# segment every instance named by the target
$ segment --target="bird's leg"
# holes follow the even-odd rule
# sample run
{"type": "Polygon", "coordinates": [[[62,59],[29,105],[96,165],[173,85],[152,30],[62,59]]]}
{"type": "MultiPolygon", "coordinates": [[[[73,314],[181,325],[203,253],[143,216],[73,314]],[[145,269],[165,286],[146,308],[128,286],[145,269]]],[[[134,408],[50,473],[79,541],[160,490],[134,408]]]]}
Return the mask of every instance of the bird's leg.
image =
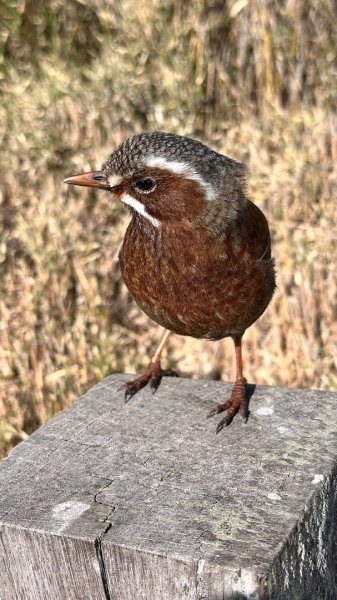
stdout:
{"type": "Polygon", "coordinates": [[[125,384],[125,400],[126,402],[141,389],[146,386],[149,382],[153,393],[156,391],[160,383],[162,376],[179,376],[176,372],[171,369],[162,369],[160,362],[162,351],[171,332],[167,330],[164,335],[151,361],[143,374],[131,381],[125,384]]]}
{"type": "Polygon", "coordinates": [[[243,376],[242,363],[242,336],[235,336],[233,339],[235,347],[236,367],[236,378],[230,399],[225,402],[214,407],[207,416],[210,417],[224,411],[228,411],[226,415],[220,422],[217,427],[216,432],[218,433],[224,426],[228,426],[232,421],[238,411],[246,421],[248,417],[248,404],[246,396],[246,380],[243,376]]]}

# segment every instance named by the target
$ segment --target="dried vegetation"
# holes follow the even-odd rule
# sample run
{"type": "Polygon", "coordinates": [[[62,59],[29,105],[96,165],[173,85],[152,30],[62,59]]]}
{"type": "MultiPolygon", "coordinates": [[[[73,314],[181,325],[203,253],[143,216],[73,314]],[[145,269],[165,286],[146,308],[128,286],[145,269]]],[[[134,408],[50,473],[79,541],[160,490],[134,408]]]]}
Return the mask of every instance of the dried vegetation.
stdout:
{"type": "MultiPolygon", "coordinates": [[[[1,84],[0,137],[0,452],[5,452],[101,378],[112,372],[141,370],[160,337],[159,329],[139,312],[121,282],[116,256],[128,216],[106,196],[81,189],[66,189],[60,184],[64,176],[96,167],[124,137],[138,131],[161,129],[198,137],[231,156],[246,162],[249,168],[248,194],[266,213],[271,224],[278,275],[278,289],[269,310],[245,335],[246,375],[251,382],[337,389],[337,302],[336,265],[337,232],[335,198],[337,173],[336,78],[336,0],[247,1],[174,0],[76,1],[1,0],[0,61],[1,84]]],[[[216,344],[172,337],[167,356],[169,363],[188,376],[233,378],[233,355],[230,340],[216,344]]]]}

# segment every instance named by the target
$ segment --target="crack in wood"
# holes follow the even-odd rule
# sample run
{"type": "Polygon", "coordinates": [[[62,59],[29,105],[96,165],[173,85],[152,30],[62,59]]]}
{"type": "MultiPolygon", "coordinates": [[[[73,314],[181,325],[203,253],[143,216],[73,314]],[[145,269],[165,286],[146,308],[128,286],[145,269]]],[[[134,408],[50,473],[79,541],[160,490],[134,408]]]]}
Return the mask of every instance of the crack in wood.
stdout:
{"type": "Polygon", "coordinates": [[[112,525],[110,521],[101,534],[96,538],[94,543],[96,554],[99,566],[102,583],[106,600],[113,600],[110,594],[108,580],[107,575],[107,571],[103,555],[101,542],[104,535],[108,532],[112,525]]]}
{"type": "Polygon", "coordinates": [[[102,549],[102,540],[113,524],[109,520],[112,514],[115,510],[115,506],[102,502],[98,500],[98,496],[112,484],[114,480],[112,479],[108,479],[106,484],[102,488],[98,490],[94,496],[94,503],[109,507],[110,511],[105,518],[103,522],[107,522],[106,526],[99,536],[95,538],[94,544],[102,582],[104,592],[106,600],[113,600],[110,593],[106,566],[104,560],[102,549]]]}

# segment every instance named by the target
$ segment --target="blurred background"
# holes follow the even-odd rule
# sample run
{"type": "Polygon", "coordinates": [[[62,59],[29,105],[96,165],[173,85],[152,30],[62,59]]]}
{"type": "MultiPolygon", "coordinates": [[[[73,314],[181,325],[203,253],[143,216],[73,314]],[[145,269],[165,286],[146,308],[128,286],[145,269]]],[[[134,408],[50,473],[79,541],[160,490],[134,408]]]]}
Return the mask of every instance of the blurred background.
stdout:
{"type": "MultiPolygon", "coordinates": [[[[277,292],[265,315],[246,332],[244,348],[245,374],[249,381],[261,384],[337,389],[337,285],[336,281],[337,233],[335,193],[337,180],[336,68],[337,48],[337,0],[94,0],[0,0],[0,56],[0,451],[1,455],[102,378],[113,372],[136,372],[145,367],[161,336],[161,330],[139,311],[121,281],[116,254],[128,221],[127,213],[103,193],[62,185],[63,178],[77,172],[95,169],[124,138],[133,133],[160,129],[195,137],[249,166],[248,195],[268,215],[277,267],[277,292]]],[[[171,336],[163,361],[186,376],[221,378],[231,381],[234,377],[234,356],[231,339],[215,343],[171,336]]]]}

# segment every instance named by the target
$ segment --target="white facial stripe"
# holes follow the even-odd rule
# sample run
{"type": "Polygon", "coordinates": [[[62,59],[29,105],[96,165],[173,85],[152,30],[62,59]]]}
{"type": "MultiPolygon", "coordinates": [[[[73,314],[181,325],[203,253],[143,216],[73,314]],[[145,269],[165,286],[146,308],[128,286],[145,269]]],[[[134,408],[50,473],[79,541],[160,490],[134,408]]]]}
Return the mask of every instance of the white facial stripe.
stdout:
{"type": "Polygon", "coordinates": [[[121,196],[122,203],[123,202],[132,208],[137,212],[144,217],[149,221],[156,227],[159,227],[160,223],[157,219],[151,216],[146,210],[143,204],[139,201],[130,195],[125,193],[121,196]]]}
{"type": "Polygon", "coordinates": [[[198,182],[200,186],[204,189],[207,199],[210,201],[214,200],[216,195],[214,191],[213,186],[204,180],[197,171],[185,162],[174,161],[170,161],[162,157],[151,156],[143,163],[147,166],[152,167],[156,167],[170,170],[175,173],[183,175],[187,178],[198,182]]]}

